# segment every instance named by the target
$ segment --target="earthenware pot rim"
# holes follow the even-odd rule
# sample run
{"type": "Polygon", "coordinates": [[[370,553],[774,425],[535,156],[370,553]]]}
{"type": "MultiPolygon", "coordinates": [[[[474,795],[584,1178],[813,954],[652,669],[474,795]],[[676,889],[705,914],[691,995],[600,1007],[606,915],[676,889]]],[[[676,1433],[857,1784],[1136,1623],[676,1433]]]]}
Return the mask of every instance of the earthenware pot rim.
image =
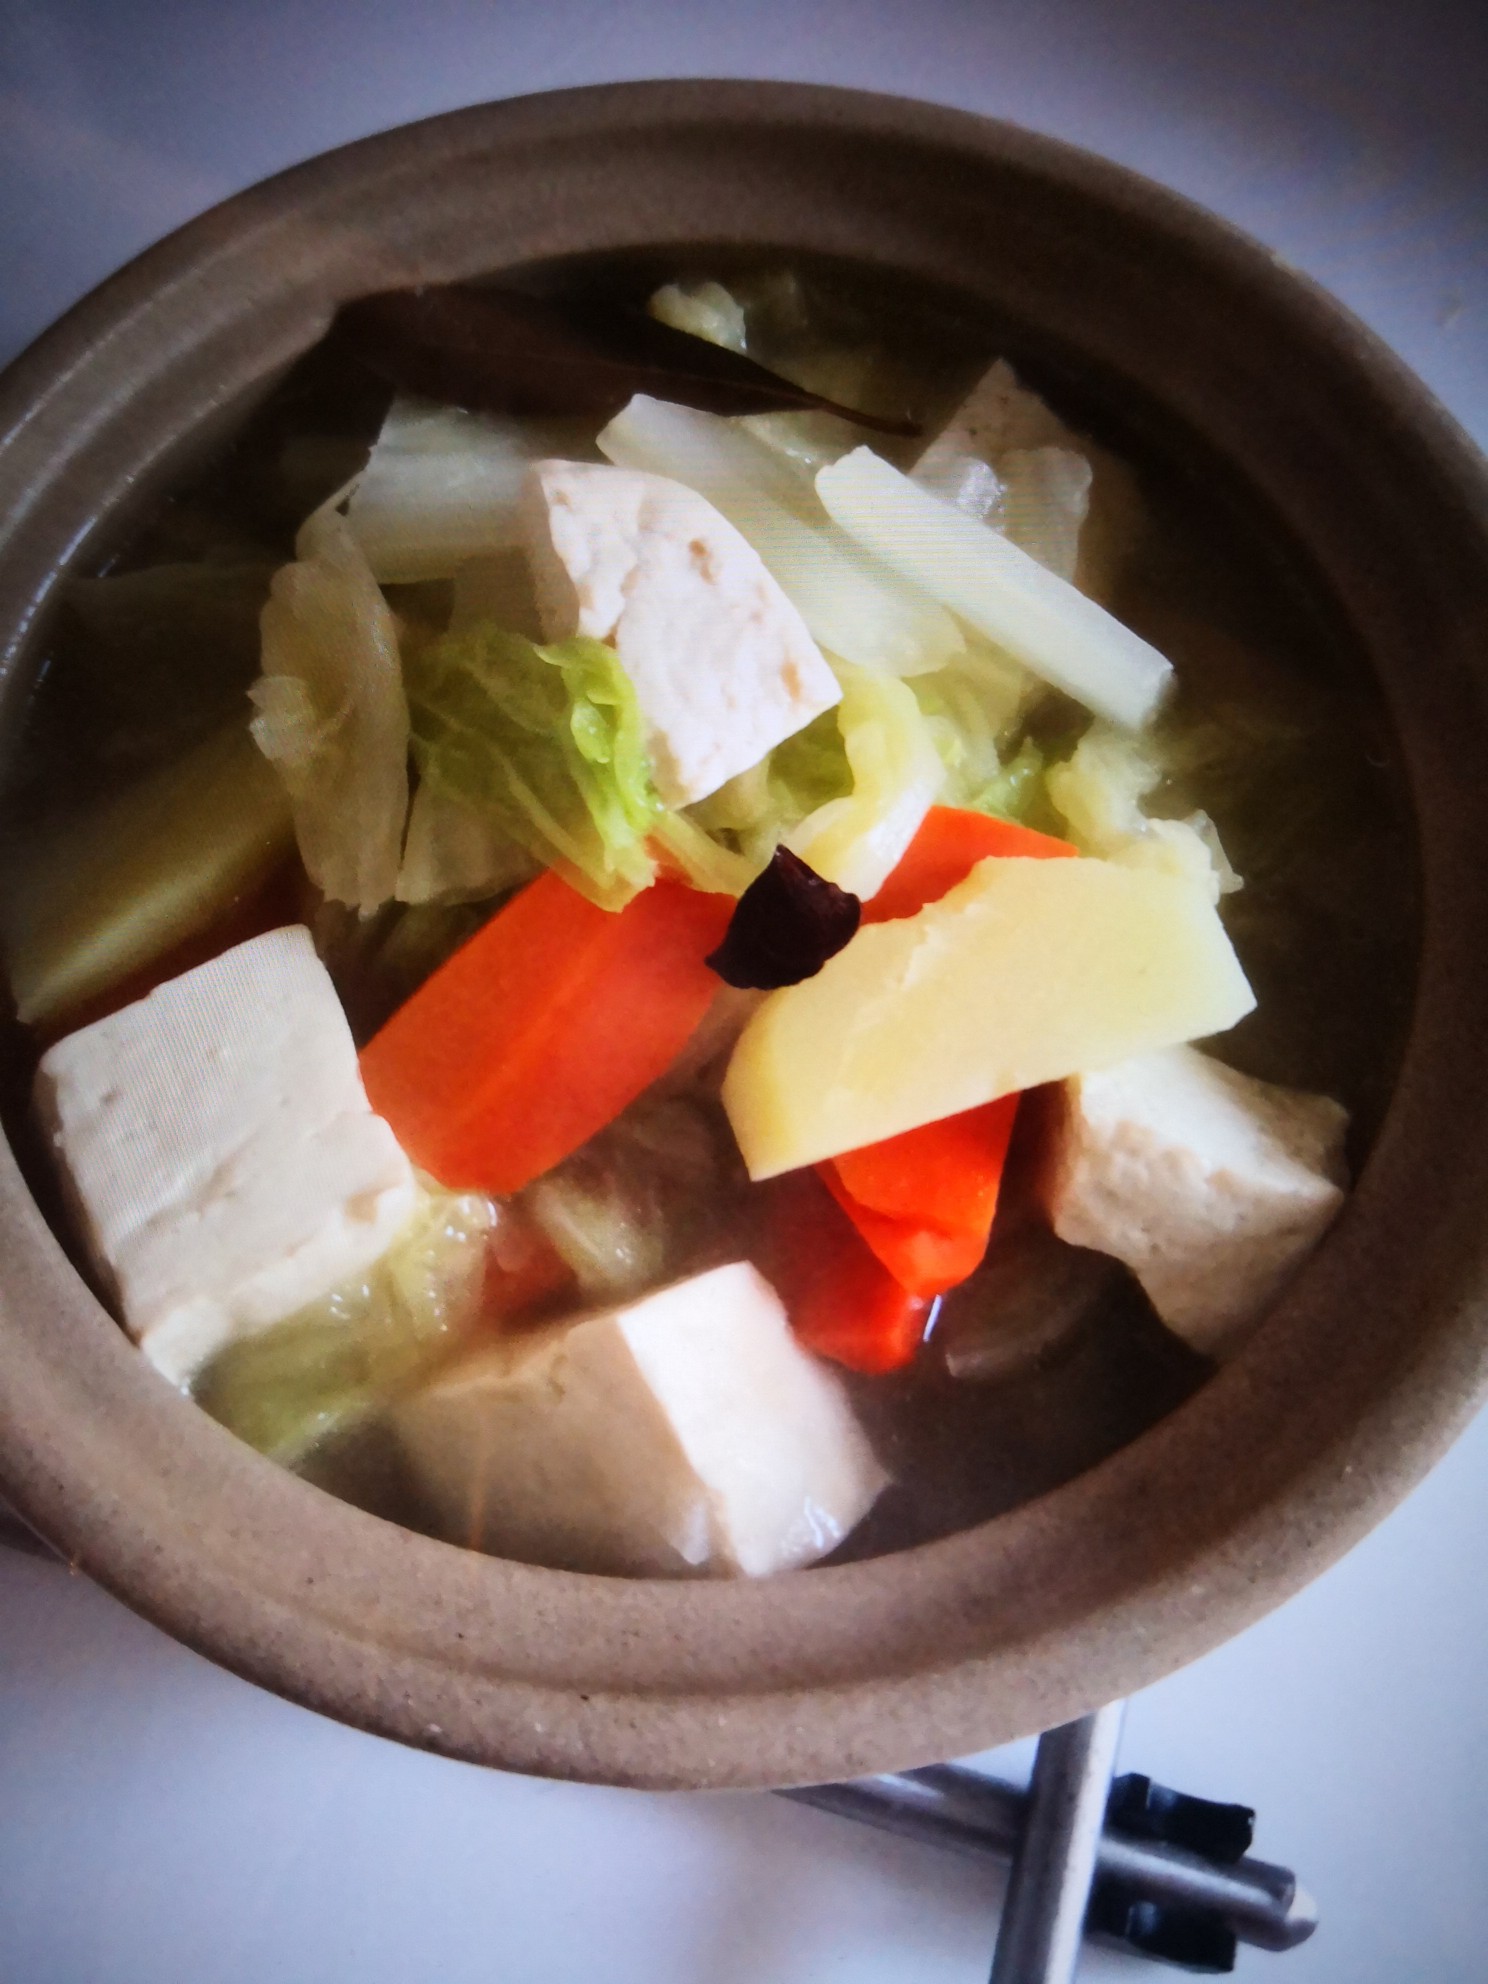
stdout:
{"type": "Polygon", "coordinates": [[[6,1149],[0,1155],[0,1491],[69,1558],[183,1641],[287,1696],[386,1735],[509,1768],[632,1784],[714,1786],[798,1782],[929,1761],[1041,1728],[1155,1679],[1260,1616],[1348,1548],[1415,1483],[1465,1423],[1488,1383],[1482,1221],[1488,1183],[1488,1047],[1478,1040],[1472,993],[1488,950],[1487,801],[1469,777],[1486,745],[1481,654],[1488,653],[1488,481],[1472,448],[1413,378],[1337,304],[1219,221],[1122,169],[1049,139],[953,110],[820,86],[692,81],[601,86],[462,110],[330,152],[239,195],[149,250],[72,310],[0,379],[0,614],[8,723],[19,706],[28,627],[60,561],[86,552],[130,493],[165,480],[183,450],[314,337],[339,298],[390,280],[441,279],[592,248],[756,241],[878,261],[1007,306],[1010,284],[1028,321],[1152,392],[1243,473],[1295,537],[1381,678],[1417,809],[1425,904],[1416,1016],[1394,1102],[1344,1217],[1241,1357],[1144,1437],[1073,1482],[979,1528],[895,1557],[756,1583],[622,1583],[501,1563],[414,1535],[330,1499],[243,1449],[147,1370],[68,1264],[6,1149]],[[1180,320],[1152,319],[1137,262],[1180,320]],[[1121,328],[1141,321],[1149,349],[1120,356],[1121,328]]]}

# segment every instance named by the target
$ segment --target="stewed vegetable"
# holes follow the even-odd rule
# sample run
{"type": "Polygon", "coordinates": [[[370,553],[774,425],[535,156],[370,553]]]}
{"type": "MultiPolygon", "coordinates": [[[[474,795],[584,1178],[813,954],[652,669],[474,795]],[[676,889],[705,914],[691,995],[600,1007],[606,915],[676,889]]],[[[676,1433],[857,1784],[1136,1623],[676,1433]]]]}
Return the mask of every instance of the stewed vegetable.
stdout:
{"type": "Polygon", "coordinates": [[[940,1533],[1067,1475],[1152,1421],[1243,1343],[1341,1203],[1349,1116],[1377,1111],[1408,984],[1410,903],[1367,699],[1330,671],[1326,635],[1274,557],[1190,466],[1138,476],[938,303],[884,308],[866,280],[742,265],[642,289],[623,268],[553,295],[431,291],[358,303],[207,478],[146,524],[124,568],[70,582],[9,800],[1,930],[46,1161],[63,1179],[73,1238],[144,1355],[242,1438],[333,1488],[458,1541],[568,1568],[750,1576],[940,1533]]]}

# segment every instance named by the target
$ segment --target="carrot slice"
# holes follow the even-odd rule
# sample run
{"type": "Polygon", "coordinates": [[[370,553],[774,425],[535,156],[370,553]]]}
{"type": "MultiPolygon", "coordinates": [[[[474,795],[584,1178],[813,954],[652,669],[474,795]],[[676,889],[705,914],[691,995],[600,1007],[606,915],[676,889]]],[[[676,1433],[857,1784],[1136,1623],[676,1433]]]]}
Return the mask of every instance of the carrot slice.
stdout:
{"type": "Polygon", "coordinates": [[[965,879],[977,862],[992,856],[1034,858],[1076,857],[1078,851],[1070,843],[1017,824],[965,809],[931,807],[909,847],[878,893],[863,905],[862,922],[874,923],[911,916],[965,879]]]}
{"type": "Polygon", "coordinates": [[[758,1258],[760,1269],[782,1299],[796,1336],[810,1351],[863,1373],[880,1374],[908,1365],[922,1341],[934,1304],[904,1288],[886,1269],[840,1209],[819,1176],[803,1170],[773,1181],[758,1258]]]}
{"type": "Polygon", "coordinates": [[[829,1160],[847,1194],[861,1205],[880,1214],[932,1224],[950,1232],[988,1226],[995,1211],[1003,1169],[1017,1109],[1016,1094],[921,1126],[829,1160]]]}
{"type": "Polygon", "coordinates": [[[599,909],[550,870],[528,885],[425,982],[361,1052],[361,1072],[371,1104],[389,1123],[414,1162],[445,1185],[508,1195],[549,1169],[611,1121],[675,1060],[718,991],[718,980],[703,961],[722,939],[734,901],[660,880],[617,913],[599,909]]]}
{"type": "Polygon", "coordinates": [[[910,1293],[927,1296],[945,1292],[974,1272],[986,1250],[1019,1098],[1010,1096],[828,1160],[817,1170],[873,1252],[910,1293]]]}
{"type": "Polygon", "coordinates": [[[967,1278],[979,1265],[987,1243],[987,1233],[950,1232],[921,1222],[877,1213],[859,1204],[846,1192],[828,1164],[818,1167],[818,1175],[871,1251],[904,1291],[911,1295],[929,1298],[943,1293],[967,1278]]]}

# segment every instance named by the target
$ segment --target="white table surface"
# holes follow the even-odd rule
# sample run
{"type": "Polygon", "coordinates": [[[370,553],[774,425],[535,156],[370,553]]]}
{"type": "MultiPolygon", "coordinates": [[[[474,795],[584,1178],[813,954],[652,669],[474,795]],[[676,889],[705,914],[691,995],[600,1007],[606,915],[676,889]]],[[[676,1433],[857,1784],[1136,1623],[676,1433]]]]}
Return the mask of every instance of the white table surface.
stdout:
{"type": "MultiPolygon", "coordinates": [[[[1254,4],[1249,0],[777,0],[676,10],[643,0],[439,0],[192,5],[189,0],[7,0],[0,12],[0,355],[9,354],[122,259],[217,198],[325,146],[463,103],[540,88],[648,75],[755,74],[888,89],[1013,118],[1109,154],[1220,210],[1337,292],[1410,362],[1481,443],[1488,442],[1488,7],[1483,0],[1254,4]]],[[[661,1797],[519,1780],[411,1752],[324,1721],[216,1670],[53,1564],[0,1551],[0,1978],[8,1984],[476,1984],[476,1980],[674,1984],[970,1984],[985,1976],[1000,1883],[991,1870],[761,1796],[661,1797]]],[[[1352,1556],[1268,1620],[1132,1703],[1120,1761],[1182,1788],[1259,1807],[1258,1851],[1295,1866],[1320,1899],[1324,1927],[1307,1947],[1281,1958],[1242,1950],[1238,1976],[1310,1984],[1477,1984],[1488,1975],[1488,1578],[1488,1421],[1481,1420],[1423,1487],[1352,1556]]],[[[1081,1977],[1157,1975],[1131,1959],[1095,1954],[1081,1977]]],[[[1025,1744],[996,1760],[1008,1773],[1027,1770],[1025,1744]]]]}

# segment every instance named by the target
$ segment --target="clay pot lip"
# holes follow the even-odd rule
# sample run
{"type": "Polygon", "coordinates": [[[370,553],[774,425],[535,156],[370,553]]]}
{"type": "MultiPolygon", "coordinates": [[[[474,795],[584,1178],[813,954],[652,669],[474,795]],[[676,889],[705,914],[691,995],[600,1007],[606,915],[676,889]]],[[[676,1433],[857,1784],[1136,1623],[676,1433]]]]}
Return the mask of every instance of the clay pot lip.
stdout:
{"type": "Polygon", "coordinates": [[[1150,265],[1205,326],[1208,295],[1281,341],[1290,375],[1263,389],[1237,349],[1224,354],[1233,406],[1178,355],[1163,385],[1170,406],[1242,462],[1339,597],[1382,680],[1417,807],[1426,901],[1417,1012],[1394,1103],[1346,1213],[1243,1355],[1152,1431],[1084,1476],[977,1529],[889,1558],[746,1585],[627,1583],[501,1564],[392,1527],[271,1468],[161,1386],[82,1286],[5,1151],[0,1152],[0,1491],[71,1559],[177,1637],[280,1693],[381,1734],[507,1768],[652,1787],[787,1784],[923,1762],[1030,1732],[1154,1680],[1261,1615],[1347,1549],[1428,1470],[1488,1390],[1487,1241],[1474,1215],[1488,1181],[1488,1047],[1475,1046],[1471,987],[1488,945],[1488,886],[1473,869],[1488,805],[1455,766],[1477,759],[1488,613],[1488,474],[1469,442],[1401,364],[1329,297],[1222,222],[1126,170],[1055,141],[953,110],[818,86],[695,81],[598,86],[457,111],[328,153],[234,197],[149,250],[75,307],[0,378],[0,495],[10,552],[0,578],[6,685],[48,575],[139,479],[164,473],[176,445],[231,407],[238,387],[305,343],[334,300],[386,269],[474,273],[482,240],[512,237],[550,252],[584,233],[573,203],[587,190],[600,248],[622,244],[616,202],[636,188],[636,245],[678,239],[658,191],[672,170],[682,212],[709,213],[724,239],[769,209],[782,238],[925,269],[967,265],[980,203],[1009,239],[1055,335],[1070,336],[1079,301],[1018,226],[1037,212],[1150,265]],[[924,245],[894,206],[889,167],[933,180],[950,213],[924,245]],[[492,218],[472,247],[450,219],[481,173],[492,218]],[[703,150],[750,162],[764,189],[709,180],[703,150]],[[1412,674],[1406,662],[1415,625],[1432,650],[1412,674]]]}

